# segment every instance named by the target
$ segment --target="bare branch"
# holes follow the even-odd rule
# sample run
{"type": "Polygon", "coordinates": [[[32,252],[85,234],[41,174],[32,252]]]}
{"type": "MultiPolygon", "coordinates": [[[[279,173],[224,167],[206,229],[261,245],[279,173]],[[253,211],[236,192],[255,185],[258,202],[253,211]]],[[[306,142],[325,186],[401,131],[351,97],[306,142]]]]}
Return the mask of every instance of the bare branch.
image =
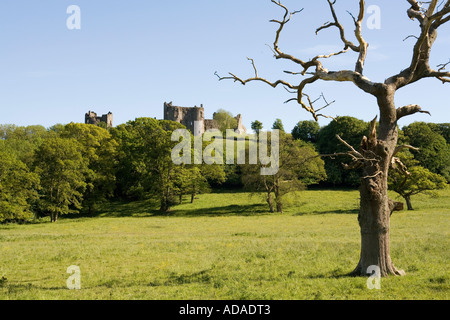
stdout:
{"type": "Polygon", "coordinates": [[[322,94],[322,97],[325,102],[324,106],[316,110],[314,106],[316,101],[312,101],[304,91],[305,87],[319,80],[330,81],[337,81],[341,82],[345,81],[352,82],[361,89],[371,94],[375,95],[378,89],[377,84],[373,83],[367,78],[362,75],[363,68],[367,53],[368,45],[364,40],[362,36],[362,23],[364,18],[365,8],[365,0],[360,0],[359,14],[357,18],[354,17],[355,27],[355,35],[360,45],[356,45],[346,39],[344,29],[337,17],[334,7],[335,1],[327,0],[335,22],[326,24],[316,30],[317,32],[332,26],[337,27],[340,31],[342,40],[345,46],[341,51],[326,54],[318,55],[307,62],[291,55],[285,53],[280,49],[279,44],[281,34],[285,27],[291,20],[293,16],[303,10],[290,12],[288,8],[279,1],[270,0],[285,12],[281,20],[274,19],[269,22],[278,24],[273,45],[272,51],[276,59],[284,59],[289,60],[302,67],[302,71],[285,71],[286,74],[304,76],[308,74],[310,77],[304,78],[298,86],[283,80],[279,80],[272,82],[259,76],[255,63],[253,59],[247,58],[251,62],[254,72],[254,77],[246,79],[241,78],[232,73],[225,77],[221,77],[216,73],[220,80],[232,80],[246,86],[247,82],[258,81],[263,82],[274,88],[281,85],[291,93],[290,89],[296,91],[297,97],[287,100],[286,103],[296,101],[304,109],[312,114],[313,118],[317,121],[319,117],[334,118],[317,112],[324,110],[335,102],[328,103],[322,94]],[[359,53],[359,57],[354,71],[348,70],[333,72],[324,68],[320,60],[337,56],[346,53],[351,50],[359,53]],[[314,68],[314,72],[309,72],[310,68],[314,68]]]}
{"type": "Polygon", "coordinates": [[[331,27],[335,27],[339,29],[341,39],[345,46],[344,49],[345,52],[350,49],[356,52],[360,53],[357,63],[356,62],[355,72],[363,74],[363,69],[367,54],[368,46],[362,35],[362,23],[364,19],[365,9],[365,0],[360,0],[360,9],[359,14],[357,19],[348,11],[347,11],[352,17],[354,21],[355,27],[355,35],[359,43],[359,47],[345,37],[345,31],[343,26],[339,21],[335,10],[334,5],[336,1],[327,0],[334,20],[334,22],[328,22],[324,24],[316,30],[316,34],[323,30],[331,27]]]}
{"type": "MultiPolygon", "coordinates": [[[[434,77],[440,80],[444,83],[450,82],[450,73],[432,70],[429,65],[430,56],[432,47],[437,38],[437,29],[445,23],[450,21],[450,0],[447,0],[443,6],[438,6],[438,0],[433,0],[426,2],[419,2],[416,0],[407,0],[411,7],[408,11],[408,15],[412,20],[416,19],[420,22],[421,32],[417,39],[416,43],[413,50],[413,57],[410,66],[398,74],[385,80],[385,84],[392,85],[397,89],[427,77],[434,77]],[[424,9],[423,4],[428,3],[428,7],[424,9]]],[[[410,35],[405,40],[411,37],[410,35]]]]}
{"type": "Polygon", "coordinates": [[[417,105],[409,105],[397,109],[397,120],[398,120],[406,116],[412,115],[418,113],[423,113],[427,114],[431,116],[431,113],[427,111],[423,111],[421,107],[417,105]]]}
{"type": "Polygon", "coordinates": [[[418,151],[421,149],[412,146],[410,145],[402,145],[400,146],[399,146],[395,149],[392,157],[394,157],[400,152],[405,149],[409,149],[411,150],[418,151]]]}
{"type": "Polygon", "coordinates": [[[403,41],[405,41],[410,38],[416,38],[416,40],[420,39],[416,36],[414,35],[410,35],[406,37],[403,41]]]}
{"type": "Polygon", "coordinates": [[[440,68],[437,70],[440,72],[446,69],[446,68],[450,63],[450,61],[444,64],[440,64],[436,67],[440,68]]]}
{"type": "Polygon", "coordinates": [[[351,48],[353,51],[358,52],[360,51],[359,47],[354,44],[346,38],[345,33],[344,27],[342,25],[339,21],[336,12],[334,8],[335,1],[327,0],[334,20],[334,22],[328,22],[324,24],[316,30],[316,34],[323,30],[331,27],[335,27],[339,29],[340,35],[340,37],[345,46],[344,49],[351,48]]]}

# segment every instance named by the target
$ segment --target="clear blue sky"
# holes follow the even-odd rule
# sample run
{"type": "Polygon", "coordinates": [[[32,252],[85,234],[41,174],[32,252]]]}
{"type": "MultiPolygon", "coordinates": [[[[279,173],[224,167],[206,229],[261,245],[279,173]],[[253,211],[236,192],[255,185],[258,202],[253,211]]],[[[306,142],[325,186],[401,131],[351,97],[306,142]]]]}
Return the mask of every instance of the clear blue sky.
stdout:
{"type": "MultiPolygon", "coordinates": [[[[266,44],[273,43],[276,25],[268,21],[273,18],[281,18],[282,11],[268,0],[170,0],[166,1],[140,0],[0,0],[0,123],[13,123],[19,125],[41,124],[47,127],[57,123],[83,122],[86,111],[93,110],[100,114],[113,111],[115,125],[143,116],[162,118],[163,103],[172,101],[176,105],[190,107],[203,104],[208,118],[221,107],[235,114],[242,113],[245,125],[250,128],[250,122],[257,119],[263,122],[265,128],[270,128],[276,118],[281,118],[288,131],[300,120],[311,120],[310,115],[294,103],[283,104],[291,95],[283,89],[273,89],[261,83],[253,83],[244,87],[231,81],[219,82],[214,72],[225,75],[230,71],[242,77],[253,76],[253,70],[246,57],[254,58],[261,75],[271,80],[282,78],[298,83],[300,79],[282,74],[283,70],[299,71],[292,64],[275,60],[266,44]],[[81,30],[67,30],[67,6],[75,4],[81,8],[81,30]]],[[[407,18],[407,1],[368,0],[367,5],[377,4],[381,9],[381,30],[370,30],[364,25],[364,36],[371,46],[364,73],[374,81],[379,81],[407,67],[410,61],[414,39],[403,41],[405,37],[419,32],[418,23],[407,18]]],[[[343,48],[335,29],[326,30],[315,37],[314,30],[331,19],[326,0],[304,1],[287,0],[283,2],[293,9],[305,8],[287,28],[280,42],[283,50],[304,59],[343,48]]],[[[415,121],[450,122],[448,93],[450,87],[435,80],[426,80],[397,92],[397,106],[415,103],[432,112],[433,117],[419,114],[401,121],[400,126],[415,121]]],[[[372,120],[378,111],[373,97],[361,92],[351,84],[319,82],[307,90],[313,98],[323,92],[329,100],[337,100],[327,111],[330,116],[351,115],[367,121],[372,120]]],[[[446,62],[450,59],[450,24],[443,27],[433,51],[431,66],[446,62]]],[[[336,6],[343,23],[347,25],[347,37],[353,39],[352,21],[346,10],[357,14],[359,1],[341,1],[336,6]]],[[[355,57],[353,53],[324,62],[328,69],[354,69],[355,57]]],[[[321,120],[321,126],[329,120],[321,120]]]]}

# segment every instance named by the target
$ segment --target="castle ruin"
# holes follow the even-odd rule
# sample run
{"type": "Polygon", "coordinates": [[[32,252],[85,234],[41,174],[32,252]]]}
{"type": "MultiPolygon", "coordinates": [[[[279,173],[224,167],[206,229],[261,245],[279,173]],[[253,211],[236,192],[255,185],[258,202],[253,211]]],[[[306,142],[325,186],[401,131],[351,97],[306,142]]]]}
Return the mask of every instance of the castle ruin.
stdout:
{"type": "Polygon", "coordinates": [[[113,114],[110,112],[101,116],[97,116],[96,112],[90,111],[89,112],[85,114],[85,124],[89,124],[98,125],[101,123],[105,123],[107,128],[112,128],[113,126],[113,114]]]}
{"type": "MultiPolygon", "coordinates": [[[[198,136],[204,133],[209,130],[219,129],[218,123],[212,119],[205,119],[204,112],[204,108],[202,104],[199,108],[196,106],[192,108],[186,107],[173,106],[171,101],[170,103],[164,103],[164,120],[168,120],[173,121],[180,123],[186,127],[194,136],[198,136]],[[195,126],[195,122],[200,122],[200,126],[196,128],[195,126]]],[[[236,128],[233,128],[237,134],[245,134],[247,131],[242,122],[242,116],[239,114],[235,119],[237,120],[238,124],[236,128]]]]}

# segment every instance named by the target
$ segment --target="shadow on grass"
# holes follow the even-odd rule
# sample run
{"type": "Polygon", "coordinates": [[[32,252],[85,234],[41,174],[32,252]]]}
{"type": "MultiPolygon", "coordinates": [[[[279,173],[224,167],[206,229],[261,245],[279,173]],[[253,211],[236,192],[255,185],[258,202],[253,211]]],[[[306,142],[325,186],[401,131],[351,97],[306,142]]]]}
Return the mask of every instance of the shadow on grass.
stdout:
{"type": "Polygon", "coordinates": [[[8,294],[19,293],[26,291],[35,290],[42,290],[53,291],[64,290],[68,290],[67,287],[62,287],[64,286],[58,287],[46,287],[35,285],[30,283],[26,283],[22,284],[18,282],[16,283],[10,283],[8,282],[0,286],[0,288],[6,289],[8,293],[8,294]]]}
{"type": "Polygon", "coordinates": [[[206,208],[184,209],[178,209],[174,208],[172,212],[168,214],[172,216],[193,217],[206,216],[210,217],[225,216],[252,216],[269,215],[268,211],[265,205],[259,204],[250,204],[248,205],[232,205],[216,207],[206,208]]]}
{"type": "Polygon", "coordinates": [[[317,273],[306,275],[305,278],[310,279],[343,279],[348,278],[348,279],[352,278],[356,278],[359,277],[355,275],[351,272],[346,272],[339,269],[340,270],[334,270],[329,272],[323,273],[317,273]]]}
{"type": "Polygon", "coordinates": [[[120,218],[127,217],[139,218],[158,217],[206,217],[229,216],[250,216],[269,215],[266,205],[262,204],[235,205],[231,204],[226,206],[209,207],[205,208],[192,206],[192,208],[188,205],[184,204],[181,206],[175,206],[168,212],[163,212],[159,210],[159,207],[157,202],[149,200],[145,201],[122,201],[116,200],[109,203],[100,211],[90,215],[85,213],[66,215],[63,219],[76,219],[100,217],[120,218]]]}
{"type": "Polygon", "coordinates": [[[295,216],[312,215],[334,214],[357,214],[359,213],[359,209],[339,209],[337,210],[317,210],[310,212],[299,212],[294,214],[295,216]]]}

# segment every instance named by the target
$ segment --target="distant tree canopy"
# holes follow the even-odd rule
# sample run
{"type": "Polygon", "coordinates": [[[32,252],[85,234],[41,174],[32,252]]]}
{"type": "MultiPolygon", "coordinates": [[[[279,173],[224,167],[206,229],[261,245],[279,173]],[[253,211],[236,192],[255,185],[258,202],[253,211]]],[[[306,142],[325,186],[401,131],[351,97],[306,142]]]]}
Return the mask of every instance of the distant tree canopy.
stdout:
{"type": "Polygon", "coordinates": [[[301,121],[297,123],[297,124],[292,131],[292,135],[294,139],[299,140],[315,143],[319,140],[318,139],[320,128],[319,123],[313,120],[308,120],[310,121],[301,121]]]}
{"type": "Polygon", "coordinates": [[[171,157],[173,148],[179,143],[171,139],[173,131],[186,128],[182,125],[171,121],[160,121],[150,118],[140,118],[115,128],[112,132],[119,145],[119,160],[117,172],[117,179],[118,195],[134,199],[157,199],[160,204],[160,210],[167,213],[172,207],[180,202],[185,194],[190,194],[192,202],[196,195],[209,189],[208,179],[221,182],[225,178],[219,173],[222,169],[216,167],[214,174],[210,173],[200,165],[175,165],[171,157]]]}
{"type": "MultiPolygon", "coordinates": [[[[347,116],[339,117],[326,126],[320,129],[317,144],[320,154],[327,155],[338,153],[346,153],[348,149],[340,142],[336,136],[338,135],[356,149],[360,148],[361,141],[362,137],[368,134],[369,128],[369,124],[362,120],[347,116]]],[[[325,157],[325,166],[328,178],[327,183],[335,185],[350,186],[355,187],[360,184],[359,172],[356,170],[345,170],[342,164],[347,162],[349,158],[342,156],[336,157],[325,157]]]]}
{"type": "Polygon", "coordinates": [[[281,119],[276,119],[274,123],[273,124],[272,129],[274,130],[278,130],[284,132],[285,132],[284,126],[281,119]]]}
{"type": "Polygon", "coordinates": [[[223,109],[219,109],[213,116],[213,120],[217,122],[219,129],[222,133],[225,133],[227,129],[236,129],[238,125],[237,118],[233,117],[232,113],[223,109]]]}
{"type": "Polygon", "coordinates": [[[389,188],[399,194],[406,202],[408,210],[413,210],[413,207],[411,197],[421,193],[426,193],[433,194],[437,190],[447,188],[447,183],[444,177],[429,170],[419,165],[419,161],[415,159],[412,153],[408,150],[404,150],[396,156],[401,160],[402,165],[397,164],[396,168],[389,173],[389,188]]]}
{"type": "Polygon", "coordinates": [[[50,137],[44,141],[36,151],[33,165],[35,172],[40,176],[40,198],[38,204],[39,211],[43,214],[50,216],[52,222],[56,222],[60,215],[76,212],[81,208],[84,193],[87,185],[85,176],[88,169],[88,161],[82,156],[80,144],[74,139],[66,139],[58,137],[50,137]]]}
{"type": "Polygon", "coordinates": [[[256,120],[252,122],[251,125],[252,131],[253,129],[256,134],[260,134],[258,133],[263,129],[263,125],[260,121],[256,120]]]}
{"type": "MultiPolygon", "coordinates": [[[[39,217],[50,217],[51,221],[57,221],[61,215],[81,212],[91,214],[97,212],[106,201],[114,197],[129,200],[152,199],[151,203],[158,203],[161,210],[166,212],[187,198],[192,202],[202,193],[210,192],[214,188],[243,188],[265,193],[270,210],[282,212],[287,194],[311,184],[322,183],[343,187],[355,187],[359,180],[357,172],[346,170],[342,164],[349,160],[343,156],[334,156],[336,152],[346,152],[346,147],[336,138],[337,134],[358,150],[362,136],[367,135],[369,124],[361,120],[350,117],[340,117],[321,128],[315,121],[300,121],[290,135],[285,133],[281,120],[277,119],[272,128],[281,130],[280,169],[275,176],[260,176],[261,164],[255,166],[238,164],[235,152],[235,164],[187,164],[175,165],[171,158],[171,151],[178,141],[171,141],[172,132],[185,127],[176,122],[146,118],[139,118],[109,130],[94,125],[71,123],[66,125],[58,124],[47,129],[41,126],[30,126],[0,125],[0,222],[11,221],[24,221],[39,217]],[[318,153],[329,156],[319,158],[318,153]],[[330,158],[340,158],[336,162],[330,158]]],[[[448,134],[449,124],[413,123],[399,130],[399,143],[420,148],[416,150],[404,150],[397,155],[406,166],[409,173],[407,181],[403,171],[391,171],[389,178],[390,187],[406,200],[408,207],[412,208],[412,198],[419,193],[429,193],[445,186],[449,179],[449,145],[444,135],[448,134]]],[[[259,133],[263,127],[261,122],[254,121],[251,128],[259,133]]],[[[206,150],[216,140],[202,141],[202,151],[206,150]]],[[[230,127],[232,116],[229,112],[224,118],[230,127]]],[[[248,138],[245,145],[258,142],[248,138]]],[[[226,141],[223,140],[224,155],[226,159],[226,141]]],[[[195,151],[191,134],[191,151],[195,151]]]]}
{"type": "Polygon", "coordinates": [[[80,144],[82,156],[87,162],[88,169],[85,172],[85,180],[87,184],[83,197],[83,207],[87,208],[90,214],[93,214],[97,206],[108,198],[112,196],[115,188],[115,176],[117,149],[117,143],[106,129],[96,125],[70,123],[60,130],[60,136],[69,139],[74,139],[80,144]]]}
{"type": "Polygon", "coordinates": [[[450,146],[446,140],[441,134],[442,131],[445,135],[445,128],[449,129],[447,124],[440,125],[436,124],[430,124],[422,122],[415,122],[403,128],[403,132],[406,140],[409,144],[419,149],[418,151],[412,150],[415,159],[419,161],[420,165],[434,173],[444,176],[450,183],[450,146]]]}
{"type": "Polygon", "coordinates": [[[119,126],[114,131],[114,136],[119,142],[119,162],[117,175],[119,192],[124,196],[140,199],[148,198],[149,196],[154,195],[159,199],[162,211],[168,211],[172,205],[176,203],[173,184],[176,178],[179,173],[176,166],[174,166],[171,160],[171,148],[176,144],[171,141],[171,131],[167,131],[163,129],[186,128],[180,124],[173,122],[163,122],[150,118],[139,118],[119,126]]]}
{"type": "Polygon", "coordinates": [[[23,162],[19,160],[12,154],[4,150],[4,141],[0,140],[0,222],[19,220],[29,220],[33,215],[32,206],[38,199],[39,178],[37,174],[33,173],[23,162]]]}
{"type": "Polygon", "coordinates": [[[285,197],[289,192],[303,190],[308,185],[315,184],[325,179],[326,177],[323,160],[319,157],[313,146],[302,141],[294,140],[290,134],[280,132],[279,171],[273,175],[261,175],[261,168],[264,167],[260,162],[256,165],[242,165],[242,179],[246,189],[265,193],[270,212],[277,212],[282,213],[285,203],[285,197]]]}

